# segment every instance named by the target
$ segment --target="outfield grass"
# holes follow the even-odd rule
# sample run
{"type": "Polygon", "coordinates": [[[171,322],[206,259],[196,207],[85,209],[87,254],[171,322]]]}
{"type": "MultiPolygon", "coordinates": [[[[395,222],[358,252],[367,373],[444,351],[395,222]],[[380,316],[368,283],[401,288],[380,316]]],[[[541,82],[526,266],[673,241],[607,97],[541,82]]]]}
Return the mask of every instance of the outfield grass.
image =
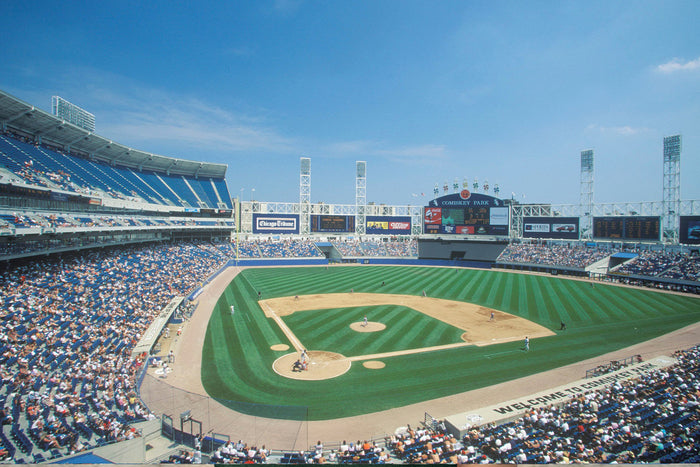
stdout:
{"type": "MultiPolygon", "coordinates": [[[[273,268],[247,269],[237,276],[220,298],[211,317],[203,347],[202,378],[205,389],[212,397],[241,412],[270,417],[316,420],[331,419],[378,411],[475,389],[554,368],[623,348],[681,328],[700,319],[700,299],[602,284],[591,285],[586,282],[552,277],[483,270],[379,266],[273,268]],[[380,370],[369,370],[356,362],[345,375],[325,381],[299,381],[281,377],[272,370],[272,361],[288,352],[272,351],[271,345],[289,342],[273,321],[265,317],[257,302],[257,292],[261,291],[264,298],[311,294],[346,292],[358,292],[418,295],[424,290],[432,297],[469,302],[521,316],[555,331],[557,335],[531,340],[530,352],[521,351],[522,342],[513,342],[478,348],[468,347],[382,359],[387,366],[380,370]],[[567,323],[567,331],[558,331],[561,320],[567,323]],[[235,314],[230,313],[230,305],[235,305],[235,314]]],[[[284,318],[285,322],[309,349],[336,352],[350,356],[458,342],[461,331],[413,310],[392,305],[370,308],[360,307],[298,312],[284,318]],[[379,340],[376,333],[354,333],[348,329],[348,321],[361,321],[364,315],[388,326],[379,340]]]]}

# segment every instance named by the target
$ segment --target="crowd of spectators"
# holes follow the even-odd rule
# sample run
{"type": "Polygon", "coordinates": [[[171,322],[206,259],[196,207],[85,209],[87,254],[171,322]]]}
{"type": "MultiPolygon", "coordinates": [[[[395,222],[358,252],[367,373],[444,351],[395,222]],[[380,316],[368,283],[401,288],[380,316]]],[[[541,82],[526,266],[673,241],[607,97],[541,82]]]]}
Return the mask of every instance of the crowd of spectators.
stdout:
{"type": "Polygon", "coordinates": [[[340,252],[343,257],[418,257],[418,251],[417,240],[415,238],[408,240],[396,240],[384,241],[379,239],[375,240],[365,239],[360,240],[356,239],[349,239],[342,241],[336,241],[332,242],[333,246],[340,252]]]}
{"type": "Polygon", "coordinates": [[[265,258],[276,258],[323,257],[323,255],[312,240],[307,238],[301,238],[297,239],[290,239],[278,240],[270,239],[254,242],[260,257],[265,258]]]}
{"type": "MultiPolygon", "coordinates": [[[[71,180],[71,175],[63,170],[50,170],[37,163],[35,165],[35,160],[23,150],[20,146],[29,147],[37,151],[42,151],[41,147],[23,138],[18,138],[14,135],[8,132],[4,136],[0,136],[0,161],[13,175],[17,177],[23,182],[27,184],[66,191],[77,192],[82,191],[71,180]]],[[[18,181],[13,176],[13,181],[18,181]]]]}
{"type": "Polygon", "coordinates": [[[592,369],[586,371],[586,377],[592,377],[599,376],[617,371],[627,366],[634,363],[638,363],[642,361],[641,355],[637,355],[635,356],[620,360],[612,360],[608,363],[599,365],[592,369]]]}
{"type": "Polygon", "coordinates": [[[152,417],[136,396],[136,377],[144,362],[143,358],[130,358],[131,350],[151,321],[174,296],[185,295],[229,259],[230,244],[181,243],[152,245],[93,252],[69,258],[28,263],[4,270],[0,276],[0,409],[2,417],[1,448],[14,460],[35,461],[79,451],[100,444],[127,439],[138,435],[129,423],[152,417]]]}
{"type": "Polygon", "coordinates": [[[209,459],[211,463],[220,464],[233,464],[256,463],[265,463],[271,452],[263,444],[259,449],[256,445],[250,446],[241,440],[236,443],[230,441],[218,447],[209,459]]]}
{"type": "Polygon", "coordinates": [[[700,281],[700,257],[680,253],[676,253],[655,251],[641,251],[635,258],[623,264],[613,272],[618,274],[629,275],[637,275],[691,281],[700,281]]]}
{"type": "Polygon", "coordinates": [[[562,405],[531,409],[525,416],[508,423],[474,427],[460,440],[453,439],[441,428],[414,430],[392,437],[389,442],[397,458],[410,463],[636,463],[697,463],[700,459],[700,346],[674,353],[678,363],[670,367],[651,372],[637,379],[614,383],[609,387],[584,394],[562,405]]]}
{"type": "Polygon", "coordinates": [[[161,226],[167,227],[178,226],[200,226],[223,225],[233,225],[233,220],[219,219],[215,220],[209,219],[166,217],[149,217],[145,216],[90,214],[86,213],[75,214],[39,212],[25,212],[21,213],[5,211],[0,211],[0,219],[4,225],[18,229],[37,227],[58,229],[79,227],[88,228],[142,227],[161,226]]]}
{"type": "Polygon", "coordinates": [[[581,245],[540,244],[538,243],[512,243],[497,257],[497,262],[508,263],[525,263],[541,265],[548,265],[583,269],[613,253],[609,249],[592,247],[581,245]]]}
{"type": "Polygon", "coordinates": [[[634,286],[651,288],[659,290],[695,294],[700,294],[700,282],[698,285],[673,283],[664,281],[664,279],[650,278],[651,279],[636,278],[618,275],[610,275],[605,279],[610,282],[634,286]]]}

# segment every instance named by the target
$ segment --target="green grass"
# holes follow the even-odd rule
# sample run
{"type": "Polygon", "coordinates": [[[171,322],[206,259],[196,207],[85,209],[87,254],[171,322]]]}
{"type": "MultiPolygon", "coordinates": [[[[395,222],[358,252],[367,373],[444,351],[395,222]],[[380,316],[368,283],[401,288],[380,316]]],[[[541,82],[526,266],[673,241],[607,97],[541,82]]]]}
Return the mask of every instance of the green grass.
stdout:
{"type": "Polygon", "coordinates": [[[465,331],[449,325],[410,308],[394,305],[381,305],[344,308],[313,310],[295,313],[284,318],[285,322],[295,335],[308,349],[333,351],[348,357],[428,347],[463,342],[461,336],[465,331]],[[350,329],[349,324],[353,322],[361,322],[365,314],[369,321],[382,323],[388,326],[390,330],[374,333],[360,333],[350,329]]]}
{"type": "MultiPolygon", "coordinates": [[[[700,299],[600,284],[593,288],[586,282],[551,277],[509,273],[500,271],[380,266],[356,267],[266,268],[244,270],[229,286],[219,300],[212,315],[203,346],[202,379],[207,392],[222,403],[241,412],[276,418],[319,420],[352,416],[419,402],[475,389],[554,368],[642,342],[698,321],[700,317],[700,299]],[[299,381],[281,377],[272,370],[272,361],[288,352],[271,351],[270,345],[289,342],[275,323],[264,315],[257,302],[257,291],[262,291],[263,298],[324,293],[349,292],[351,288],[358,292],[418,295],[424,290],[432,297],[469,302],[521,316],[555,331],[557,335],[531,340],[531,352],[522,352],[520,341],[479,348],[468,347],[382,359],[387,366],[380,370],[370,370],[355,362],[343,376],[323,381],[299,381]],[[567,331],[558,332],[561,319],[567,323],[567,331]],[[235,304],[235,315],[230,314],[230,304],[235,304]]],[[[285,322],[309,349],[331,351],[351,356],[459,342],[461,331],[409,308],[384,305],[298,312],[284,318],[285,322]],[[347,328],[351,321],[361,321],[365,313],[370,320],[387,324],[388,328],[380,333],[356,333],[347,328]]]]}

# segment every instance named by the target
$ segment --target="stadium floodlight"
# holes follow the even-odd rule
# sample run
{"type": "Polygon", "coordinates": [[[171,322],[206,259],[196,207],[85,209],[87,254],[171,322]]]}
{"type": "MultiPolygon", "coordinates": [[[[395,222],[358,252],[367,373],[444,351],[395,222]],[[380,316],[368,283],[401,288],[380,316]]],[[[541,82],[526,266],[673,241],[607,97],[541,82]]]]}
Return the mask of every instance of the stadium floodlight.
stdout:
{"type": "Polygon", "coordinates": [[[679,215],[680,207],[680,185],[681,171],[680,164],[681,142],[681,135],[675,135],[663,138],[663,214],[664,220],[663,239],[667,242],[674,244],[678,243],[679,239],[679,225],[680,219],[679,215]]]}
{"type": "Polygon", "coordinates": [[[355,233],[359,235],[364,235],[366,232],[366,207],[367,203],[366,198],[366,182],[367,184],[366,173],[367,168],[366,165],[366,161],[356,161],[356,198],[355,206],[356,212],[355,233]]]}
{"type": "Polygon", "coordinates": [[[91,132],[95,132],[95,116],[91,113],[77,106],[58,96],[52,96],[52,113],[53,115],[79,127],[91,132]]]}
{"type": "Polygon", "coordinates": [[[592,215],[594,191],[594,150],[585,150],[580,152],[580,209],[584,214],[580,220],[580,230],[582,239],[588,239],[592,238],[592,215]]]}
{"type": "Polygon", "coordinates": [[[300,175],[299,198],[300,226],[300,234],[304,235],[308,235],[310,230],[311,192],[311,177],[310,158],[304,157],[300,157],[300,175]]]}
{"type": "Polygon", "coordinates": [[[673,135],[675,136],[664,137],[663,141],[664,155],[664,161],[673,162],[677,162],[680,160],[681,146],[681,135],[673,135]]]}

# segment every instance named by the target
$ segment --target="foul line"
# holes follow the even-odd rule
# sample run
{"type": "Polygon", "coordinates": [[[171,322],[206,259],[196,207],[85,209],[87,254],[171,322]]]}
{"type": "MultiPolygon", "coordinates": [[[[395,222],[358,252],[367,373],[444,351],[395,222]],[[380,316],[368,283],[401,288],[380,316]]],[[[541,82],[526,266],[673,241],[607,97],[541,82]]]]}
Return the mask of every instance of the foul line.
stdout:
{"type": "Polygon", "coordinates": [[[437,346],[404,350],[373,354],[351,357],[347,357],[346,360],[353,361],[360,361],[372,359],[386,358],[390,357],[435,351],[470,346],[474,344],[463,341],[462,343],[448,344],[437,346]]]}
{"type": "Polygon", "coordinates": [[[293,345],[297,351],[301,351],[305,349],[303,345],[291,330],[266,302],[262,304],[265,307],[270,315],[293,345]]]}

